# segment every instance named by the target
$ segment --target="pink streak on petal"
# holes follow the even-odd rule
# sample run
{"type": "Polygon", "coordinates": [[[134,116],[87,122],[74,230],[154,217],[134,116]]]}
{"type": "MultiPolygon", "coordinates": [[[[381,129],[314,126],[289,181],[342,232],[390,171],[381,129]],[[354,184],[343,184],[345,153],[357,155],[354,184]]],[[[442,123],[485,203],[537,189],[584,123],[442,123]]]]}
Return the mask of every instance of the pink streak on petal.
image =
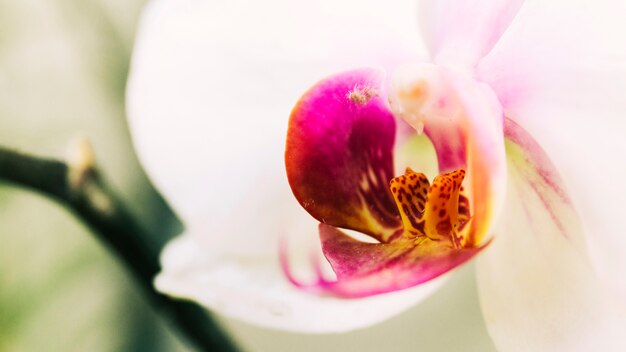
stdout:
{"type": "Polygon", "coordinates": [[[391,244],[377,243],[364,243],[351,238],[337,228],[320,223],[320,236],[323,242],[323,251],[337,275],[337,280],[326,280],[317,269],[318,273],[316,279],[309,283],[304,283],[295,278],[291,272],[286,253],[286,248],[281,247],[281,266],[288,280],[298,288],[313,293],[325,293],[341,297],[350,298],[365,297],[400,290],[419,285],[430,281],[465,263],[488,245],[490,241],[477,248],[470,248],[432,253],[418,253],[413,250],[391,244]]]}
{"type": "Polygon", "coordinates": [[[509,182],[506,201],[495,232],[494,244],[478,259],[477,270],[479,292],[486,323],[497,347],[504,350],[511,346],[522,346],[520,350],[541,351],[581,351],[598,350],[623,351],[625,343],[623,329],[626,317],[622,302],[615,299],[594,271],[588,256],[584,230],[579,217],[562,185],[557,170],[532,136],[515,123],[507,119],[505,125],[509,182]]]}
{"type": "Polygon", "coordinates": [[[311,283],[304,283],[296,278],[292,272],[288,254],[289,253],[288,244],[286,238],[281,238],[279,245],[279,261],[280,267],[284,275],[291,284],[298,288],[308,292],[315,293],[322,292],[319,288],[320,286],[325,284],[326,282],[322,275],[318,261],[312,262],[314,271],[316,275],[315,280],[311,283]]]}
{"type": "Polygon", "coordinates": [[[560,176],[545,152],[533,137],[518,124],[512,120],[506,117],[504,125],[504,130],[505,138],[521,147],[529,156],[528,161],[534,166],[537,173],[545,184],[551,188],[561,199],[564,202],[571,205],[571,201],[569,196],[563,186],[562,181],[560,176]]]}
{"type": "Polygon", "coordinates": [[[459,129],[458,123],[450,121],[442,121],[436,124],[431,123],[426,126],[424,131],[431,141],[436,150],[439,172],[447,172],[466,167],[466,157],[465,148],[466,138],[462,130],[459,129]]]}

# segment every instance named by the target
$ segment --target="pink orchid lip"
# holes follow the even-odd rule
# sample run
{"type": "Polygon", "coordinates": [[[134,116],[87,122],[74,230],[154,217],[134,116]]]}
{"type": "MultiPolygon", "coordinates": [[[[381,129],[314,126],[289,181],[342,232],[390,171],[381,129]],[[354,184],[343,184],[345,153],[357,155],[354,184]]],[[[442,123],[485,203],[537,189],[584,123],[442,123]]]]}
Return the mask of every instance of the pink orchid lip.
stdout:
{"type": "Polygon", "coordinates": [[[305,291],[318,294],[330,294],[345,298],[358,298],[400,290],[428,282],[467,262],[490,244],[490,240],[478,247],[469,247],[437,254],[425,253],[420,256],[418,252],[410,249],[403,250],[393,256],[389,256],[389,250],[394,251],[394,244],[386,243],[367,243],[356,240],[337,228],[320,223],[319,229],[323,252],[337,276],[336,280],[327,279],[322,272],[320,264],[315,257],[312,261],[316,279],[309,283],[303,283],[294,276],[290,268],[286,245],[282,244],[280,250],[280,264],[284,274],[293,285],[305,291]]]}
{"type": "MultiPolygon", "coordinates": [[[[465,171],[459,170],[438,176],[431,186],[426,178],[408,169],[405,175],[393,178],[393,154],[396,141],[396,118],[390,110],[383,71],[371,69],[362,69],[339,74],[322,81],[305,93],[292,112],[289,124],[285,157],[288,178],[293,192],[300,204],[315,218],[320,221],[319,233],[323,252],[337,276],[336,281],[324,278],[317,262],[313,267],[317,274],[316,282],[304,285],[292,275],[289,265],[286,246],[281,246],[280,261],[285,275],[295,286],[311,292],[328,293],[343,297],[361,297],[403,289],[429,281],[464,263],[490,243],[470,232],[476,229],[470,214],[470,203],[461,190],[465,171]],[[340,228],[354,230],[375,238],[380,243],[363,243],[345,234],[340,228]]],[[[446,154],[448,150],[439,148],[438,153],[446,154]]],[[[428,132],[434,136],[438,131],[434,129],[428,132]]],[[[441,161],[447,157],[438,155],[441,161]]]]}

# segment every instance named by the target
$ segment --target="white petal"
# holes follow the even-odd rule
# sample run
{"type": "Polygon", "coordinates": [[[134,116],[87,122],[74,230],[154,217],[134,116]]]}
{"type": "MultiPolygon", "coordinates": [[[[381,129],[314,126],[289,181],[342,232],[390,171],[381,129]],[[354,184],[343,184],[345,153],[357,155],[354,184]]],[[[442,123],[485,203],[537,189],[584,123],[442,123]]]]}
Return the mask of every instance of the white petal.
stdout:
{"type": "Polygon", "coordinates": [[[334,1],[292,2],[287,0],[222,2],[157,0],[150,4],[142,19],[134,53],[127,94],[129,122],[134,142],[142,163],[155,183],[182,218],[189,233],[173,244],[163,255],[164,272],[157,281],[157,287],[165,292],[194,299],[215,311],[253,323],[293,330],[324,331],[346,330],[373,324],[397,313],[424,297],[429,290],[425,288],[353,302],[307,295],[289,286],[278,268],[278,236],[287,236],[294,248],[320,248],[316,224],[298,205],[287,184],[283,156],[288,116],[299,96],[316,81],[335,72],[364,65],[389,66],[399,61],[420,56],[420,40],[414,27],[415,5],[407,0],[390,7],[376,1],[352,1],[338,4],[334,1]]]}
{"type": "Polygon", "coordinates": [[[245,258],[213,254],[190,235],[184,235],[169,243],[163,254],[164,271],[157,277],[156,284],[158,289],[174,296],[191,299],[226,316],[261,326],[286,330],[312,333],[341,332],[367,327],[396,315],[414,305],[416,301],[428,296],[440,286],[444,277],[410,289],[359,299],[343,299],[330,296],[321,297],[317,295],[304,292],[289,284],[280,271],[276,255],[252,257],[245,258]]]}
{"type": "Polygon", "coordinates": [[[159,0],[151,3],[142,19],[133,59],[128,88],[128,114],[133,139],[140,158],[149,175],[182,217],[189,231],[203,234],[205,240],[228,251],[255,253],[274,248],[276,243],[265,239],[285,230],[282,219],[289,219],[294,202],[286,181],[283,158],[287,122],[290,111],[300,95],[316,81],[339,70],[366,65],[388,65],[396,60],[417,55],[419,46],[402,45],[420,41],[414,27],[414,10],[411,1],[404,1],[391,8],[376,2],[350,2],[350,6],[340,6],[331,1],[298,3],[287,1],[230,1],[224,2],[159,0]]]}
{"type": "Polygon", "coordinates": [[[626,3],[617,1],[573,1],[528,2],[521,9],[518,16],[493,50],[478,66],[477,76],[491,85],[498,95],[508,114],[532,134],[546,151],[564,178],[564,182],[581,214],[596,268],[607,283],[626,298],[626,240],[620,219],[623,215],[622,205],[626,196],[626,164],[623,157],[626,153],[626,121],[624,113],[626,109],[626,46],[622,41],[626,32],[626,23],[623,19],[626,12],[626,3]]]}
{"type": "Polygon", "coordinates": [[[420,10],[420,23],[425,41],[428,45],[432,57],[435,62],[470,67],[491,50],[513,19],[524,0],[422,0],[420,10]]]}
{"type": "Polygon", "coordinates": [[[552,166],[539,147],[526,133],[516,128],[510,133],[512,124],[507,129],[515,142],[507,141],[507,154],[509,158],[509,184],[506,203],[491,246],[478,259],[477,270],[479,297],[488,329],[498,349],[502,351],[623,351],[626,346],[626,336],[622,333],[626,323],[626,311],[601,283],[595,274],[587,256],[582,229],[552,166]]]}

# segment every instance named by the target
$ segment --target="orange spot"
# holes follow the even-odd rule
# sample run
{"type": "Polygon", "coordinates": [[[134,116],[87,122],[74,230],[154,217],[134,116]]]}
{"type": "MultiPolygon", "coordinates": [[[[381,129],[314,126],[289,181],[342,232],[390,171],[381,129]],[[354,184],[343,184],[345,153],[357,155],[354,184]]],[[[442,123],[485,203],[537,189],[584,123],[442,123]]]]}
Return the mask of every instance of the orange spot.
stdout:
{"type": "Polygon", "coordinates": [[[418,103],[424,101],[428,92],[428,84],[424,81],[419,81],[407,88],[399,92],[403,100],[407,101],[418,102],[418,103]]]}

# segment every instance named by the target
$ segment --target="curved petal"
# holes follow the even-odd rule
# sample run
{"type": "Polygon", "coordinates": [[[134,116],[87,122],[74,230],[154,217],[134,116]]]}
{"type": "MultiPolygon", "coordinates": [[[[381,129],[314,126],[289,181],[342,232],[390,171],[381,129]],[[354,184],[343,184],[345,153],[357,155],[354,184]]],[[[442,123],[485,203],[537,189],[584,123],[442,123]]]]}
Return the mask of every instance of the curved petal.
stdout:
{"type": "Polygon", "coordinates": [[[507,145],[507,154],[509,158],[509,184],[506,205],[496,230],[496,235],[491,246],[478,260],[477,271],[480,301],[488,329],[498,349],[502,351],[580,351],[599,350],[622,351],[626,346],[623,330],[626,323],[626,314],[595,276],[585,250],[585,243],[580,222],[553,166],[536,142],[519,126],[509,121],[506,125],[507,145]]]}
{"type": "MultiPolygon", "coordinates": [[[[484,247],[473,244],[466,246],[458,234],[467,222],[467,213],[459,214],[459,192],[466,171],[462,170],[438,176],[431,187],[426,176],[408,169],[406,174],[393,179],[393,151],[396,132],[396,122],[388,107],[383,71],[364,69],[336,75],[319,83],[304,95],[292,113],[287,140],[286,163],[289,180],[296,197],[307,211],[322,222],[320,230],[323,252],[337,275],[337,280],[328,280],[321,275],[311,284],[302,284],[291,275],[288,262],[283,250],[283,267],[287,275],[296,286],[311,291],[334,294],[345,297],[363,297],[402,289],[421,284],[445,273],[467,261],[484,247]],[[352,239],[335,226],[364,232],[383,243],[366,243],[352,239]]],[[[485,110],[472,111],[473,107],[465,110],[470,114],[485,115],[485,110]]],[[[482,220],[484,216],[479,213],[475,217],[482,220]]]]}
{"type": "Polygon", "coordinates": [[[288,230],[287,223],[300,208],[293,198],[284,174],[283,154],[287,120],[293,104],[309,85],[320,77],[357,65],[385,65],[420,54],[417,46],[402,45],[420,41],[414,27],[414,4],[408,0],[396,3],[402,11],[374,1],[345,2],[311,1],[301,4],[283,0],[257,1],[235,0],[228,2],[156,0],[149,3],[142,17],[134,50],[127,92],[129,125],[138,155],[149,176],[179,214],[191,233],[203,234],[201,240],[230,253],[254,253],[272,251],[277,245],[277,236],[288,230]]]}
{"type": "Polygon", "coordinates": [[[163,254],[163,272],[156,285],[164,292],[196,300],[215,312],[237,317],[247,322],[292,330],[317,331],[348,330],[378,322],[405,309],[423,296],[421,289],[347,305],[343,300],[323,299],[299,292],[285,280],[277,262],[278,236],[289,234],[291,243],[308,238],[317,241],[316,224],[293,197],[284,173],[284,140],[289,112],[302,92],[320,77],[358,65],[391,65],[400,60],[421,55],[419,47],[403,44],[420,42],[414,27],[414,3],[410,0],[399,1],[392,7],[377,1],[312,1],[301,3],[280,0],[258,1],[235,0],[224,2],[199,1],[153,0],[143,13],[134,50],[127,92],[129,125],[138,155],[148,174],[182,218],[188,233],[163,254]],[[291,315],[281,320],[281,300],[286,300],[291,315]],[[176,250],[177,243],[188,243],[187,250],[176,250]],[[363,319],[352,319],[364,311],[363,319]]]}
{"type": "Polygon", "coordinates": [[[207,256],[203,244],[195,240],[196,236],[185,235],[176,239],[167,246],[162,256],[164,269],[157,278],[155,283],[159,290],[178,297],[190,299],[217,310],[224,315],[258,325],[285,330],[318,333],[347,331],[369,326],[389,318],[407,309],[421,299],[430,295],[443,282],[439,279],[411,289],[355,300],[351,300],[328,296],[313,295],[297,288],[287,282],[279,269],[278,254],[245,259],[229,256],[214,258],[207,256]]]}
{"type": "Polygon", "coordinates": [[[603,277],[605,282],[621,293],[626,301],[626,270],[626,239],[620,222],[614,220],[621,217],[622,208],[608,204],[621,204],[626,197],[626,188],[622,185],[626,176],[626,166],[614,156],[626,154],[625,123],[626,100],[623,93],[626,89],[626,48],[623,44],[623,35],[626,31],[623,15],[626,11],[626,3],[617,1],[598,2],[572,1],[552,1],[548,3],[528,3],[495,48],[477,67],[477,75],[492,86],[509,115],[536,138],[562,174],[565,187],[576,192],[570,194],[581,214],[596,268],[603,277]]]}
{"type": "Polygon", "coordinates": [[[465,131],[467,139],[465,149],[467,157],[467,168],[470,181],[467,188],[472,212],[472,220],[470,224],[470,242],[481,243],[491,232],[494,220],[499,216],[503,202],[503,192],[507,183],[505,154],[503,136],[503,118],[501,106],[497,103],[493,93],[489,87],[476,83],[472,80],[455,80],[455,90],[464,109],[462,116],[462,127],[465,131]]]}
{"type": "MultiPolygon", "coordinates": [[[[483,58],[476,68],[476,77],[492,87],[507,110],[513,112],[538,104],[543,108],[547,105],[563,104],[572,105],[596,103],[598,99],[611,92],[605,85],[611,81],[623,81],[623,75],[606,80],[623,69],[626,58],[626,49],[623,45],[623,34],[626,29],[622,14],[626,11],[626,4],[618,1],[607,1],[593,4],[585,0],[555,0],[548,3],[530,1],[523,6],[509,28],[491,52],[483,58]]],[[[533,116],[518,114],[514,116],[522,120],[537,119],[533,116]]]]}
{"type": "Polygon", "coordinates": [[[416,246],[408,246],[403,242],[381,243],[366,243],[355,239],[347,235],[337,228],[320,223],[320,238],[325,255],[337,276],[337,280],[328,280],[319,272],[316,282],[309,284],[304,284],[295,279],[290,271],[287,259],[283,256],[282,266],[290,280],[294,285],[306,291],[318,293],[331,293],[340,297],[353,298],[359,298],[406,289],[415,286],[424,284],[433,280],[465,263],[487,246],[489,242],[480,247],[471,247],[454,250],[441,246],[424,244],[416,246]]]}
{"type": "Polygon", "coordinates": [[[363,69],[337,75],[322,81],[304,94],[292,112],[288,129],[285,157],[288,178],[295,196],[305,209],[314,217],[325,224],[352,229],[368,234],[383,242],[400,227],[399,213],[389,190],[389,181],[394,177],[393,158],[392,154],[396,132],[396,123],[387,105],[387,95],[384,85],[385,75],[381,70],[363,69]]]}
{"type": "Polygon", "coordinates": [[[500,38],[516,15],[524,0],[472,0],[421,0],[420,5],[420,23],[422,30],[422,34],[428,46],[434,62],[440,64],[449,64],[467,68],[472,67],[485,55],[490,51],[500,38]]]}

